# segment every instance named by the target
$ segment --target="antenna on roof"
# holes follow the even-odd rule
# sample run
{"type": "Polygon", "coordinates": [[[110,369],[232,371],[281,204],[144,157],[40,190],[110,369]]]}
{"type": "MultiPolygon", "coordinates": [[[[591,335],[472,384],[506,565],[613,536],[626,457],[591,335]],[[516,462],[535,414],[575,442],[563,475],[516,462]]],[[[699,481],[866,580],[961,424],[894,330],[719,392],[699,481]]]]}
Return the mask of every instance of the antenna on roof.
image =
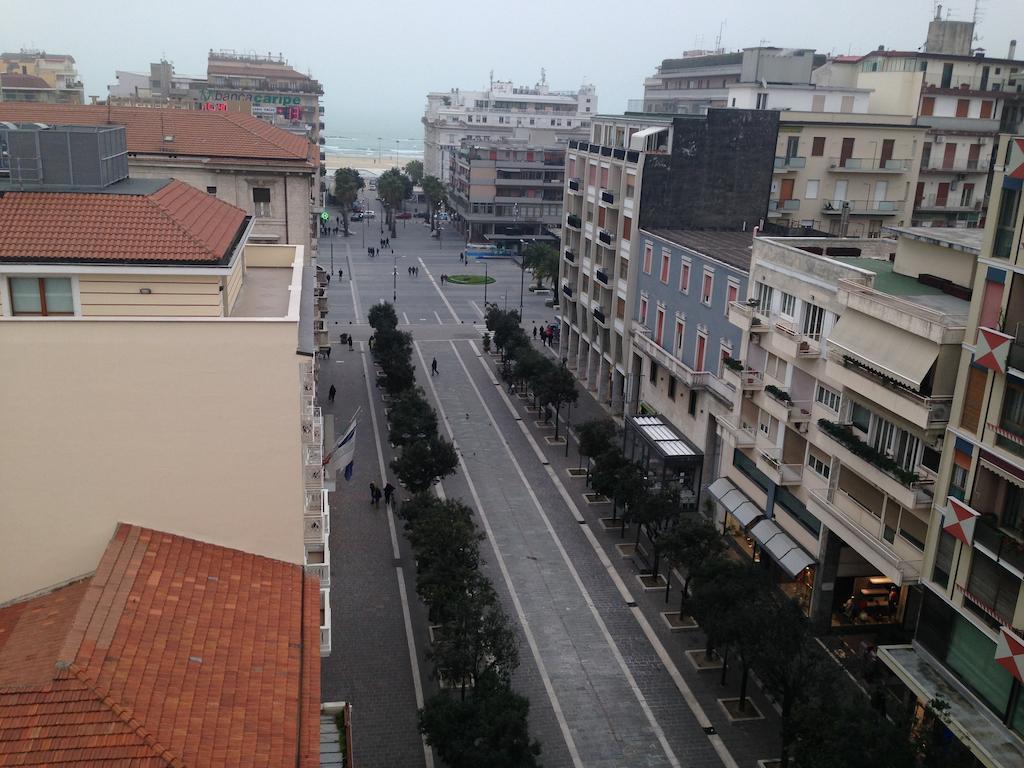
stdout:
{"type": "Polygon", "coordinates": [[[719,31],[715,41],[715,52],[719,53],[723,50],[722,45],[723,33],[726,26],[727,20],[723,19],[720,24],[719,31]]]}

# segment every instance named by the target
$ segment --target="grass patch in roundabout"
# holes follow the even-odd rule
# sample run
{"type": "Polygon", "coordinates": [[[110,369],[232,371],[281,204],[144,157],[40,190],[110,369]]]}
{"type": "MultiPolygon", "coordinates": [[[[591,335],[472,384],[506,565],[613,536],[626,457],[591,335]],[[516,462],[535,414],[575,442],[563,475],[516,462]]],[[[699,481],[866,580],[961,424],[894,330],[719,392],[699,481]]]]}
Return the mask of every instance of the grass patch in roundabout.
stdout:
{"type": "Polygon", "coordinates": [[[495,278],[487,276],[464,274],[448,275],[445,281],[457,284],[466,285],[477,285],[490,284],[495,282],[495,278]]]}

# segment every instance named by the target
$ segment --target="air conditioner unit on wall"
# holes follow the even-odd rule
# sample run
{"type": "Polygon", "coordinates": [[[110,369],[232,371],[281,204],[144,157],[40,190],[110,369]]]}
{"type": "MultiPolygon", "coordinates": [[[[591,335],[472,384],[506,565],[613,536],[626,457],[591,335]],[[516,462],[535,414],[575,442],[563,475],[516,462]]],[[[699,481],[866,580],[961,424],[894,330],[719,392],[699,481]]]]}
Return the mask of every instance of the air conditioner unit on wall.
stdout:
{"type": "Polygon", "coordinates": [[[934,141],[935,144],[941,144],[945,142],[945,137],[942,135],[936,135],[934,141]]]}

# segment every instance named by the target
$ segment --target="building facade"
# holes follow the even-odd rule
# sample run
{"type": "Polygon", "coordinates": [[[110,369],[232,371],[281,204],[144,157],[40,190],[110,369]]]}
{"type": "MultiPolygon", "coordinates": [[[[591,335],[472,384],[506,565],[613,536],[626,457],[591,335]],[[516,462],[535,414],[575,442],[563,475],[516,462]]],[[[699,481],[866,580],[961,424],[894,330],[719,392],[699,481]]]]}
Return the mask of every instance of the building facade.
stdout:
{"type": "Polygon", "coordinates": [[[553,133],[544,131],[521,131],[522,137],[484,143],[465,140],[459,150],[451,156],[452,167],[449,178],[449,201],[457,214],[456,225],[468,243],[518,247],[522,241],[553,240],[547,229],[559,226],[562,218],[562,199],[565,165],[565,148],[556,146],[553,133]]]}
{"type": "Polygon", "coordinates": [[[1019,170],[1024,162],[1024,139],[1004,136],[998,149],[991,203],[973,286],[972,302],[963,345],[959,351],[956,394],[944,441],[922,575],[923,601],[913,644],[880,648],[880,657],[923,703],[939,696],[950,701],[949,728],[988,766],[1006,767],[1024,762],[1024,703],[1021,665],[1007,652],[1024,638],[1024,537],[1021,508],[1024,491],[1024,428],[1020,412],[1024,394],[1024,265],[1020,247],[1023,224],[1019,170]]]}
{"type": "Polygon", "coordinates": [[[724,360],[739,354],[742,333],[728,321],[729,304],[746,295],[752,236],[750,232],[639,230],[641,261],[637,276],[636,291],[638,297],[633,327],[630,370],[632,402],[627,405],[631,413],[659,413],[703,451],[703,486],[719,476],[721,455],[718,420],[727,420],[734,407],[734,389],[724,381],[724,360]]]}
{"type": "Polygon", "coordinates": [[[67,104],[84,104],[84,90],[73,56],[61,54],[49,54],[43,51],[23,49],[16,53],[0,53],[0,101],[24,101],[67,104]]]}
{"type": "Polygon", "coordinates": [[[566,164],[565,221],[562,231],[560,354],[581,381],[618,415],[637,395],[625,391],[632,345],[632,325],[637,309],[638,260],[643,256],[636,229],[710,229],[751,231],[765,215],[777,135],[777,112],[714,109],[707,116],[661,117],[648,115],[602,116],[595,121],[589,142],[570,142],[566,164]]]}
{"type": "Polygon", "coordinates": [[[541,82],[532,87],[516,86],[510,81],[492,81],[488,89],[483,91],[452,90],[448,92],[432,92],[427,95],[427,105],[422,120],[424,127],[424,173],[451,182],[452,157],[461,149],[463,141],[485,143],[511,138],[517,130],[546,130],[554,135],[554,144],[564,147],[569,139],[583,138],[589,135],[590,122],[598,107],[596,88],[591,85],[583,85],[575,91],[551,91],[542,72],[541,82]]]}
{"type": "MultiPolygon", "coordinates": [[[[11,544],[0,567],[0,603],[79,578],[93,569],[118,523],[128,522],[304,566],[329,590],[330,576],[323,456],[323,419],[315,398],[314,278],[301,245],[250,243],[253,219],[243,211],[175,179],[126,179],[128,167],[122,128],[12,130],[7,140],[14,158],[36,146],[29,132],[43,130],[54,137],[42,182],[12,178],[0,200],[0,382],[5,437],[0,448],[0,477],[11,512],[0,521],[0,537],[11,544]],[[63,183],[71,172],[80,180],[72,187],[63,183]],[[90,179],[88,169],[99,166],[104,173],[90,179]],[[75,153],[59,152],[70,143],[75,153]]],[[[325,607],[320,650],[330,652],[330,615],[325,607]]]]}
{"type": "Polygon", "coordinates": [[[720,424],[727,443],[724,477],[711,488],[712,496],[724,502],[724,524],[740,546],[773,570],[782,588],[800,601],[818,631],[859,626],[902,625],[915,594],[908,589],[920,581],[943,434],[950,416],[955,380],[979,239],[960,230],[900,230],[898,239],[758,238],[754,240],[747,299],[730,305],[730,319],[742,332],[739,355],[726,365],[723,376],[737,391],[732,422],[720,424]]]}

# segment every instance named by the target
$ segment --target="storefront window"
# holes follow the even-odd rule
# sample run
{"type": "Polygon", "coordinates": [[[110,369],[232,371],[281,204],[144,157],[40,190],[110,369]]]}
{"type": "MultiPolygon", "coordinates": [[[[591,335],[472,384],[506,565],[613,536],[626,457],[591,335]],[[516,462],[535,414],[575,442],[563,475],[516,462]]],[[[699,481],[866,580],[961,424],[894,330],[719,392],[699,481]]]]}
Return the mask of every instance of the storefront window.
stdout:
{"type": "Polygon", "coordinates": [[[1013,680],[1012,676],[994,661],[995,643],[963,617],[955,616],[952,625],[946,662],[955,671],[964,683],[998,714],[1005,713],[1013,680]]]}
{"type": "Polygon", "coordinates": [[[807,510],[806,506],[802,503],[787,489],[782,486],[776,489],[775,502],[780,506],[810,532],[816,536],[820,534],[821,524],[819,520],[807,510]]]}

